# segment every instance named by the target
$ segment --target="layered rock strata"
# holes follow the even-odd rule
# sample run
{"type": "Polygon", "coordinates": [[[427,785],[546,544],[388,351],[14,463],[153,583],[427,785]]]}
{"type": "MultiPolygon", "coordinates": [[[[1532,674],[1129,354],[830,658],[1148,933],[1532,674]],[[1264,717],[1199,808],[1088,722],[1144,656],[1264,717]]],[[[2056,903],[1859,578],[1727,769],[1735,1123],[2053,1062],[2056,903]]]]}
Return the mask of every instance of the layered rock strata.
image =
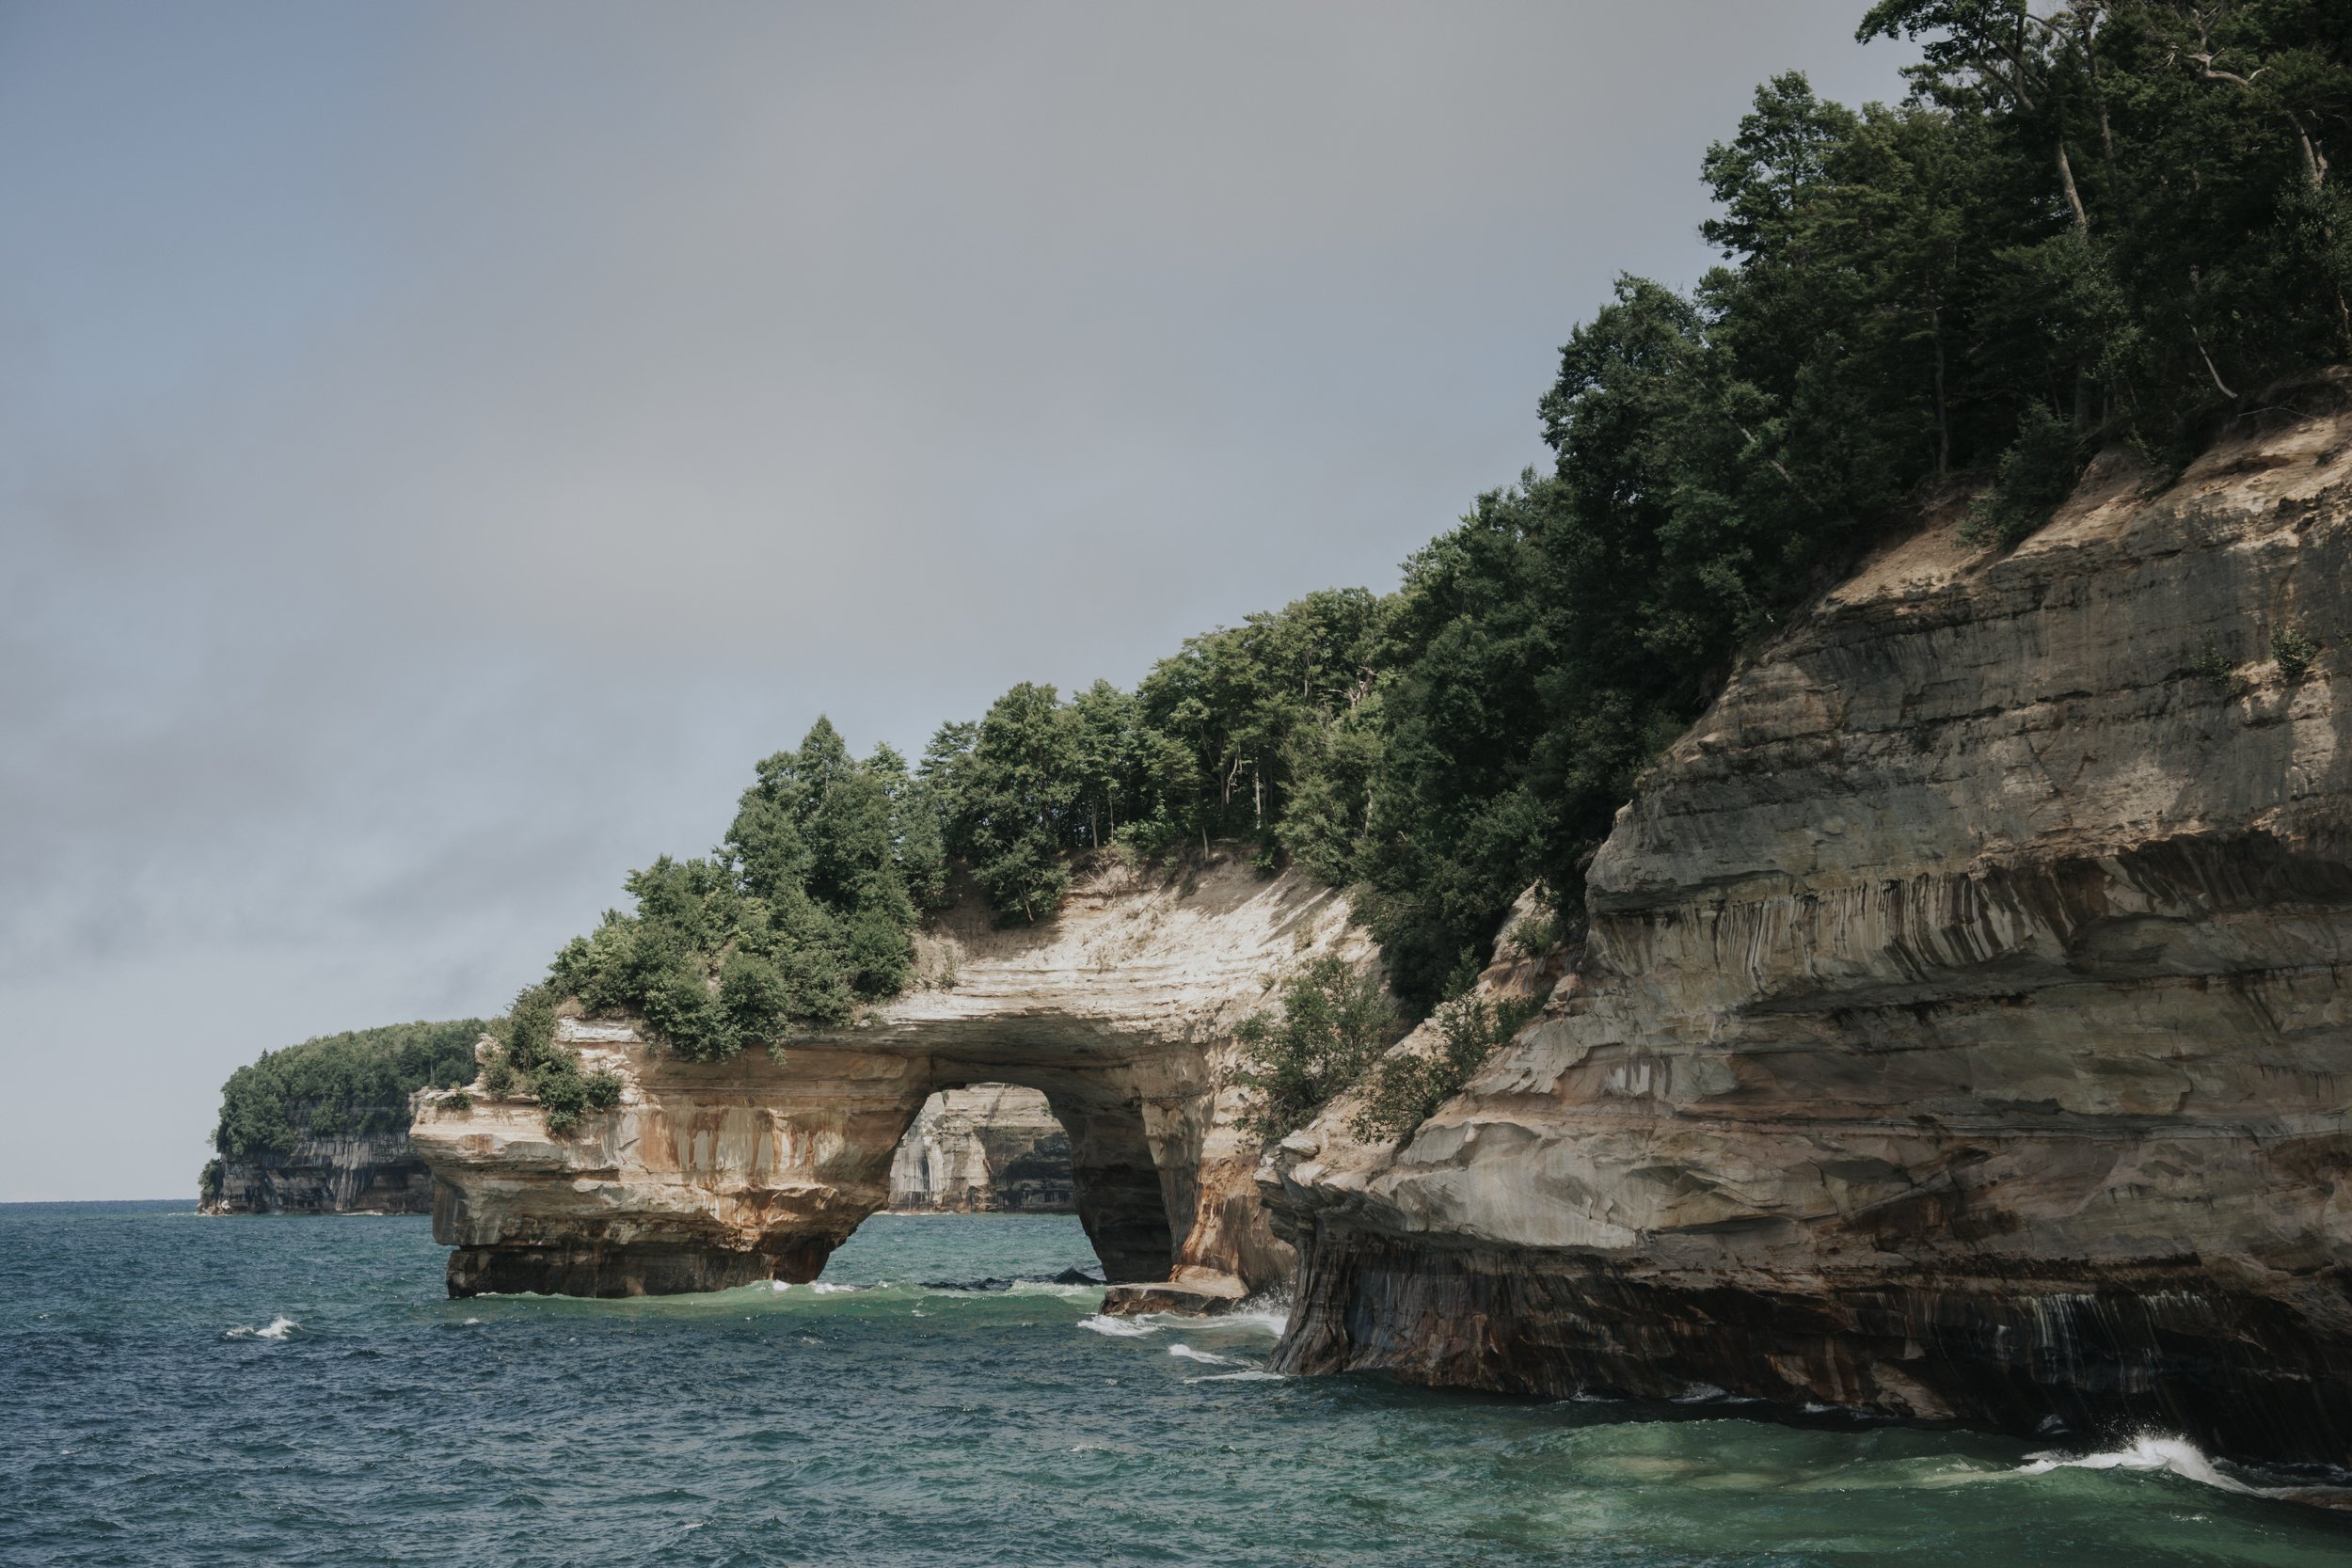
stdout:
{"type": "Polygon", "coordinates": [[[270,1213],[426,1213],[432,1203],[432,1174],[411,1148],[405,1130],[367,1135],[341,1134],[306,1136],[285,1153],[222,1157],[220,1190],[199,1206],[210,1214],[270,1213]]]}
{"type": "MultiPolygon", "coordinates": [[[[1283,1145],[1263,1180],[1303,1275],[1276,1367],[1295,1373],[1376,1367],[1417,1380],[1546,1395],[1729,1396],[2036,1433],[2158,1427],[2243,1459],[2352,1465],[2352,713],[2337,701],[2352,654],[2352,420],[2338,411],[2236,434],[2167,486],[2104,463],[2052,523],[2008,556],[1961,546],[1953,510],[1875,558],[1736,676],[1701,721],[1650,769],[1589,870],[1589,940],[1545,1010],[1401,1148],[1352,1139],[1347,1101],[1283,1145]]],[[[2340,409],[2341,384],[2303,397],[2340,409]]]]}
{"type": "Polygon", "coordinates": [[[1072,1212],[1074,1207],[1069,1140],[1041,1092],[1001,1083],[935,1092],[926,1102],[897,1148],[890,1172],[890,1209],[906,1212],[1072,1212]]]}
{"type": "Polygon", "coordinates": [[[619,1105],[557,1139],[531,1101],[422,1096],[411,1137],[437,1178],[435,1234],[452,1247],[450,1290],[609,1295],[712,1289],[764,1279],[808,1280],[861,1220],[889,1202],[894,1150],[932,1093],[987,1082],[1038,1090],[1067,1137],[1074,1205],[1111,1281],[1163,1281],[1178,1271],[1231,1278],[1236,1291],[1254,1291],[1289,1277],[1291,1252],[1268,1232],[1252,1180],[1260,1152],[1234,1126],[1242,1091],[1226,1085],[1234,1029],[1287,971],[1327,952],[1369,964],[1374,951],[1340,896],[1292,873],[1269,879],[1227,858],[1171,876],[1131,872],[1109,859],[1082,872],[1058,915],[1038,927],[996,928],[977,907],[950,911],[921,936],[917,985],[843,1029],[791,1037],[779,1051],[703,1065],[659,1053],[628,1020],[560,1019],[559,1037],[625,1081],[619,1105]]]}

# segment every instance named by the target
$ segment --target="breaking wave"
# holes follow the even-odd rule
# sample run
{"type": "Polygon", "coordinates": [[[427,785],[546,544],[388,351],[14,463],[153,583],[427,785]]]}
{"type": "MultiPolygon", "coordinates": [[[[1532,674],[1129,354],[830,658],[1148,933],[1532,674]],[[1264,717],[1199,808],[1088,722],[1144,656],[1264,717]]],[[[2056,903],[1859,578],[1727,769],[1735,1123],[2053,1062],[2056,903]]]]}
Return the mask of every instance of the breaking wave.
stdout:
{"type": "Polygon", "coordinates": [[[1140,1338],[1161,1331],[1166,1325],[1160,1323],[1130,1319],[1109,1317],[1098,1313],[1080,1320],[1077,1326],[1104,1336],[1115,1338],[1140,1338]]]}

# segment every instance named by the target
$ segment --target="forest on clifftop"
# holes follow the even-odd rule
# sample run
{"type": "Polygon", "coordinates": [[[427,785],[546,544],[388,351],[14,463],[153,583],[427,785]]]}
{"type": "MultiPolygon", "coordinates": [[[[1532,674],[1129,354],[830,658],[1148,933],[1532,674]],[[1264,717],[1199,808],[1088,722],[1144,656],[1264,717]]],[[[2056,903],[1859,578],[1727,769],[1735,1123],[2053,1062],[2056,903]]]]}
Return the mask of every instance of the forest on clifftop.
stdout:
{"type": "Polygon", "coordinates": [[[2041,525],[2095,452],[2125,447],[2156,476],[2173,471],[2223,422],[2286,397],[2296,377],[2352,356],[2352,208],[2328,159],[2352,118],[2352,7],[2325,0],[2072,0],[2040,15],[2021,0],[1883,0],[1860,19],[1859,37],[1913,40],[1922,53],[1903,103],[1850,107],[1820,99],[1798,74],[1765,82],[1734,136],[1700,158],[1718,263],[1687,293],[1632,276],[1570,334],[1537,410],[1553,465],[1477,497],[1468,515],[1407,561],[1397,591],[1328,590],[1188,640],[1132,689],[1016,684],[976,721],[946,723],[914,764],[886,747],[856,759],[829,721],[761,764],[724,841],[707,858],[659,861],[628,881],[635,907],[566,947],[506,1025],[508,1070],[572,1097],[548,1035],[556,997],[637,1012],[686,1054],[723,1057],[805,1020],[834,1022],[907,983],[914,928],[961,868],[1004,920],[1045,919],[1067,888],[1071,852],[1107,848],[1160,859],[1238,840],[1269,870],[1287,862],[1354,892],[1401,999],[1422,1010],[1468,984],[1516,895],[1533,883],[1568,923],[1581,907],[1581,870],[1644,767],[1694,719],[1738,661],[1931,485],[1975,491],[1970,531],[1988,548],[2009,548],[2041,525]]]}

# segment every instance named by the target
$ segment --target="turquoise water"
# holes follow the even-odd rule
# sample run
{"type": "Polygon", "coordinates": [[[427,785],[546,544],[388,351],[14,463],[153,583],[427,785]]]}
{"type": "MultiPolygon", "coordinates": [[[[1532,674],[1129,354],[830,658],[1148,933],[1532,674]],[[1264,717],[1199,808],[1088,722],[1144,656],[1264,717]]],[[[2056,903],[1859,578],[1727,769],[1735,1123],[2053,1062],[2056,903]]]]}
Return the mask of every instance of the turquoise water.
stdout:
{"type": "Polygon", "coordinates": [[[2352,1521],[2153,1469],[2084,1468],[2122,1455],[2034,1457],[2030,1444],[1888,1428],[1800,1430],[1690,1409],[1519,1402],[1415,1390],[1375,1379],[1279,1380],[1257,1370],[1275,1337],[1272,1322],[1111,1323],[1091,1289],[1033,1285],[996,1293],[927,1289],[920,1282],[1051,1273],[1093,1259],[1074,1221],[1062,1217],[876,1217],[834,1259],[823,1285],[636,1302],[442,1298],[440,1252],[421,1219],[199,1219],[169,1205],[0,1206],[0,1562],[13,1564],[1836,1564],[2096,1565],[2352,1563],[2352,1521]]]}

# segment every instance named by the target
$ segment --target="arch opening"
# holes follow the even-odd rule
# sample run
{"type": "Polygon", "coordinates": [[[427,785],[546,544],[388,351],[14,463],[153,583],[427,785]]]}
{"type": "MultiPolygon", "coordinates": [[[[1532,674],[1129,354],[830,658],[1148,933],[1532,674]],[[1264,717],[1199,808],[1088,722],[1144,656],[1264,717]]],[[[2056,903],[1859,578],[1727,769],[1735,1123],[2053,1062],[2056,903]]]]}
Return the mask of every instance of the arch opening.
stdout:
{"type": "MultiPolygon", "coordinates": [[[[995,1056],[971,1061],[931,1059],[921,1080],[926,1093],[909,1113],[892,1155],[889,1206],[896,1208],[899,1176],[909,1165],[908,1142],[924,1140],[924,1114],[941,1096],[973,1097],[985,1091],[1012,1098],[1033,1117],[1038,1112],[1059,1132],[1068,1172],[1068,1212],[1075,1212],[1110,1284],[1167,1280],[1192,1223],[1195,1194],[1186,1156],[1197,1158],[1197,1138],[1153,1136],[1152,1107],[1132,1062],[1037,1065],[1033,1047],[1009,1061],[995,1056]]],[[[1005,1139],[1005,1152],[1011,1152],[1029,1133],[1005,1139]]],[[[955,1157],[943,1148],[936,1157],[951,1164],[955,1157]]]]}
{"type": "Polygon", "coordinates": [[[983,1083],[934,1091],[924,1103],[892,1156],[888,1212],[895,1213],[994,1213],[1057,1214],[1075,1213],[1069,1137],[1041,1092],[1004,1083],[983,1083]]]}

